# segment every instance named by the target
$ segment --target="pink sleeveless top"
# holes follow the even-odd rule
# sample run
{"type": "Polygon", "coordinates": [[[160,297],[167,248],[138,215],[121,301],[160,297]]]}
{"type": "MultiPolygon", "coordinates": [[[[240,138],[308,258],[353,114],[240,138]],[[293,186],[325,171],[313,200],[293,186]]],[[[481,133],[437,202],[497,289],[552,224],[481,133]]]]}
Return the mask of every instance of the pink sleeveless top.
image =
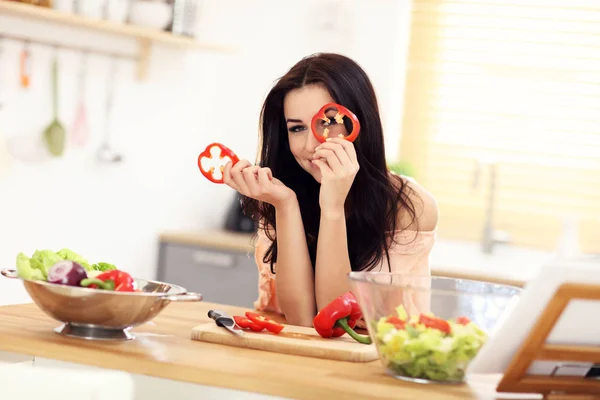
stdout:
{"type": "MultiPolygon", "coordinates": [[[[391,272],[396,273],[403,273],[413,275],[430,275],[429,256],[435,241],[435,231],[399,231],[396,235],[394,244],[389,249],[390,264],[391,272]]],[[[263,262],[263,258],[271,243],[263,230],[259,229],[255,247],[255,260],[259,271],[258,290],[258,298],[254,304],[255,308],[260,311],[282,313],[277,300],[275,285],[276,274],[271,273],[270,264],[263,262]]],[[[387,260],[382,260],[380,266],[373,271],[387,271],[387,260]]]]}

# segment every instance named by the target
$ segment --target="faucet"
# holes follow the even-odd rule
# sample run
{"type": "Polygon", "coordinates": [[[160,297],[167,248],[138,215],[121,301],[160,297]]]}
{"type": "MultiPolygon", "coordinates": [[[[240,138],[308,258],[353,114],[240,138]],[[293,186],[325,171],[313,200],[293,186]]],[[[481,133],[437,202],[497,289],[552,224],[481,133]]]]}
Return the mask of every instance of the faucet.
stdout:
{"type": "Polygon", "coordinates": [[[485,219],[482,232],[481,244],[483,253],[487,254],[491,254],[495,245],[499,243],[506,243],[510,242],[510,234],[507,232],[494,229],[493,221],[495,206],[497,167],[497,163],[492,161],[487,161],[477,160],[473,182],[473,189],[477,188],[479,185],[482,167],[484,163],[489,169],[489,183],[487,197],[485,207],[485,219]]]}

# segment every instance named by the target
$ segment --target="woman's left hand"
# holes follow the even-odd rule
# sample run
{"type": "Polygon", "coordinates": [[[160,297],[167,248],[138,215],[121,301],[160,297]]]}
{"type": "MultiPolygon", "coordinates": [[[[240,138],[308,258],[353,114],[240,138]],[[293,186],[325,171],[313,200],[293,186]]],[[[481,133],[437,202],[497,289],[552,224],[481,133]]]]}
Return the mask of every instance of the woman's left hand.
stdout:
{"type": "Polygon", "coordinates": [[[339,212],[343,214],[345,201],[359,168],[355,149],[353,143],[341,138],[331,138],[317,147],[312,162],[319,167],[322,175],[321,181],[320,200],[321,214],[339,215],[339,212]]]}

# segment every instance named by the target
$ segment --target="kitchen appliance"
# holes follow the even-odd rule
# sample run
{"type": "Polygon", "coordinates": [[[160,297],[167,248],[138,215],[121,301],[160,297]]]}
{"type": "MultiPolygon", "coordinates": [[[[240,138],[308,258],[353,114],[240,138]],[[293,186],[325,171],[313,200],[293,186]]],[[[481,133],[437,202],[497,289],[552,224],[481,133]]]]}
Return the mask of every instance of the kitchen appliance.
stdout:
{"type": "Polygon", "coordinates": [[[228,231],[246,233],[253,233],[257,231],[257,226],[254,221],[244,214],[241,206],[241,202],[242,196],[237,192],[235,192],[234,199],[231,204],[227,213],[224,228],[228,231]]]}

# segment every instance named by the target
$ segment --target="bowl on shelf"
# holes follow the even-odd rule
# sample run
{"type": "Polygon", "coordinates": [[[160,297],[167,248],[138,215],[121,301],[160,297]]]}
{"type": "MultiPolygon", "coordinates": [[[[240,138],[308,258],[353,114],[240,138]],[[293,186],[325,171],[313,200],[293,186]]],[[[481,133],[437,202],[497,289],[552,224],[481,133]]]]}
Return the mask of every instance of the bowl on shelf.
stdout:
{"type": "Polygon", "coordinates": [[[164,1],[158,0],[134,0],[131,5],[129,17],[129,22],[134,25],[163,30],[171,23],[173,15],[172,7],[164,1]]]}
{"type": "Polygon", "coordinates": [[[64,324],[53,331],[68,336],[94,340],[120,340],[133,339],[134,335],[127,331],[131,328],[149,322],[173,301],[202,301],[202,295],[197,293],[188,293],[185,288],[164,282],[135,279],[135,286],[140,292],[121,292],[56,284],[43,281],[22,279],[18,277],[15,270],[3,269],[0,273],[6,277],[22,280],[25,288],[31,298],[38,307],[50,317],[64,324]]]}
{"type": "Polygon", "coordinates": [[[464,383],[467,366],[486,342],[491,332],[517,303],[522,289],[511,286],[471,280],[377,272],[350,272],[349,279],[351,289],[358,301],[370,336],[375,345],[387,373],[399,379],[422,383],[464,383]]]}

